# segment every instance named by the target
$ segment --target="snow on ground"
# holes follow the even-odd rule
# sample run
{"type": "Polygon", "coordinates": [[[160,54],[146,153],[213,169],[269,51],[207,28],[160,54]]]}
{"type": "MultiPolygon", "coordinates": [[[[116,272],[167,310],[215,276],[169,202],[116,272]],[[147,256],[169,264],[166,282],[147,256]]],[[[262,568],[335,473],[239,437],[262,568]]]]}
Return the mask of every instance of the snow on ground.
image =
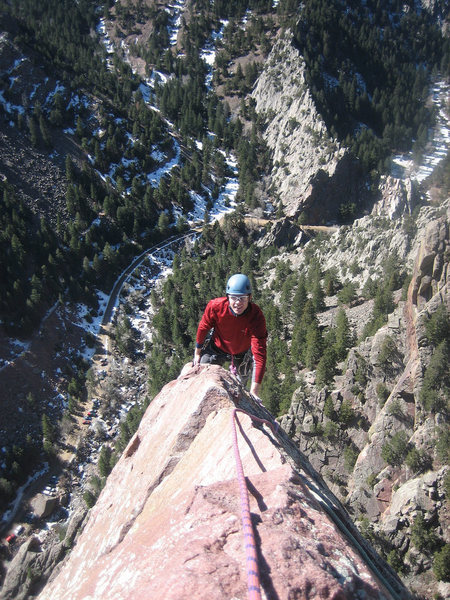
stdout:
{"type": "MultiPolygon", "coordinates": [[[[99,309],[94,313],[90,308],[83,304],[77,304],[76,308],[77,322],[76,324],[86,331],[90,333],[94,336],[97,336],[100,330],[101,325],[106,306],[108,302],[109,296],[98,290],[97,291],[97,296],[99,304],[99,309]]],[[[89,361],[91,360],[95,352],[95,347],[86,347],[80,353],[83,358],[89,361]]]]}
{"type": "Polygon", "coordinates": [[[3,523],[7,523],[13,518],[17,511],[23,498],[23,494],[31,483],[46,473],[49,469],[49,465],[45,462],[42,467],[42,469],[36,472],[31,476],[27,480],[18,490],[14,502],[11,504],[9,509],[2,515],[1,520],[3,523]]]}
{"type": "Polygon", "coordinates": [[[181,25],[181,21],[182,15],[185,9],[186,2],[183,0],[175,0],[167,11],[171,16],[171,23],[169,27],[170,45],[173,46],[177,44],[178,34],[181,25]]]}
{"type": "Polygon", "coordinates": [[[151,304],[150,293],[159,281],[163,280],[169,276],[172,272],[172,264],[175,253],[169,249],[163,252],[158,251],[148,256],[146,261],[133,272],[132,276],[128,279],[126,287],[127,294],[133,295],[137,290],[144,294],[144,300],[139,303],[140,308],[130,315],[128,315],[133,328],[137,329],[141,334],[143,341],[150,341],[152,337],[152,320],[154,312],[151,304]],[[159,270],[155,274],[155,267],[159,270]]]}
{"type": "MultiPolygon", "coordinates": [[[[434,138],[428,153],[424,157],[420,166],[415,165],[411,156],[394,156],[392,176],[397,177],[409,176],[419,182],[423,181],[446,155],[449,148],[449,118],[445,111],[450,86],[443,82],[437,82],[433,88],[433,101],[437,108],[437,125],[434,138]]],[[[172,256],[160,250],[153,250],[142,255],[142,264],[148,258],[149,265],[154,267],[149,270],[141,265],[126,281],[126,286],[129,293],[142,288],[152,289],[158,280],[167,276],[171,271],[172,256]],[[156,271],[155,266],[159,271],[157,275],[150,275],[156,271]],[[135,273],[139,273],[141,277],[136,277],[135,273]]],[[[239,188],[237,166],[234,156],[228,155],[225,159],[234,174],[226,183],[214,205],[209,211],[209,218],[213,221],[234,210],[236,206],[236,195],[239,188]]],[[[99,308],[96,315],[84,305],[77,305],[79,325],[94,335],[98,334],[109,296],[98,292],[99,308]]],[[[208,67],[207,83],[209,84],[215,59],[215,49],[217,40],[221,38],[227,22],[223,20],[220,32],[215,32],[203,49],[202,57],[208,67]]],[[[207,199],[192,191],[191,196],[195,207],[186,217],[191,226],[204,221],[207,209],[207,199]]],[[[180,162],[180,149],[178,143],[174,140],[176,152],[174,158],[155,171],[146,175],[146,179],[153,186],[158,186],[161,178],[175,167],[180,162]]],[[[140,89],[144,99],[152,109],[158,110],[152,103],[155,80],[164,83],[168,77],[165,73],[154,72],[150,78],[140,84],[140,89]]],[[[172,6],[172,23],[170,31],[171,43],[175,44],[185,3],[181,0],[177,0],[172,6]]],[[[101,18],[98,31],[109,54],[114,53],[114,47],[106,32],[105,21],[101,18]]],[[[144,314],[135,316],[135,324],[139,330],[147,329],[148,306],[144,314]]],[[[16,340],[11,340],[11,359],[26,350],[26,345],[22,345],[16,340]]],[[[70,104],[87,104],[87,99],[74,94],[70,104]]],[[[86,348],[82,354],[88,360],[92,358],[95,349],[86,348]]],[[[154,148],[151,154],[161,162],[166,158],[154,148]]],[[[0,100],[8,111],[20,109],[22,107],[7,107],[1,91],[0,100]]],[[[5,359],[0,363],[0,370],[9,364],[9,360],[5,359]]],[[[176,219],[182,216],[181,210],[175,208],[174,213],[176,219]]],[[[57,83],[52,95],[61,89],[61,84],[57,83]]],[[[13,85],[13,69],[11,69],[11,85],[13,85]]],[[[99,173],[104,180],[108,176],[99,173]]],[[[112,170],[109,177],[112,181],[112,170]]]]}
{"type": "MultiPolygon", "coordinates": [[[[159,280],[168,276],[171,272],[171,266],[173,259],[173,253],[158,249],[143,253],[141,262],[127,279],[123,287],[129,295],[138,290],[147,290],[147,296],[159,280]]],[[[219,219],[225,214],[234,210],[237,204],[235,200],[239,185],[236,159],[231,155],[227,155],[225,159],[233,175],[228,179],[213,206],[208,212],[211,221],[219,219]]],[[[154,71],[150,77],[141,83],[139,88],[145,101],[152,110],[159,110],[153,105],[155,81],[165,84],[169,76],[161,72],[154,71]]],[[[187,221],[192,226],[200,222],[204,222],[207,210],[207,199],[210,195],[206,193],[204,197],[192,191],[191,196],[195,208],[187,214],[187,221]]],[[[146,174],[146,180],[154,187],[158,186],[162,177],[171,171],[180,161],[181,155],[179,145],[174,139],[175,156],[154,172],[146,174]]],[[[207,83],[209,86],[212,76],[212,69],[215,59],[215,49],[217,40],[221,38],[227,21],[223,21],[220,31],[213,34],[212,39],[206,44],[201,56],[208,67],[207,83]]],[[[171,44],[175,46],[181,21],[181,16],[185,6],[185,1],[177,0],[170,6],[171,22],[169,30],[171,44]]],[[[150,303],[146,304],[144,310],[130,319],[132,323],[143,335],[145,340],[151,338],[150,327],[151,323],[149,319],[151,312],[150,303]]],[[[80,307],[80,317],[92,333],[98,332],[106,304],[99,312],[99,317],[89,322],[87,307],[80,307]]],[[[114,47],[107,34],[104,20],[102,19],[98,29],[108,53],[114,53],[114,47]]],[[[162,163],[165,157],[156,149],[152,149],[152,157],[162,163]]],[[[183,216],[182,210],[174,206],[174,215],[176,220],[183,216]]],[[[113,181],[113,170],[108,176],[113,181]]],[[[114,309],[117,309],[120,293],[114,309]]],[[[168,122],[169,130],[173,126],[168,122]]],[[[102,178],[106,177],[99,173],[102,178]]]]}
{"type": "Polygon", "coordinates": [[[24,342],[20,340],[16,339],[7,339],[8,348],[6,352],[8,357],[0,357],[0,372],[13,362],[14,359],[22,354],[28,350],[30,345],[30,341],[24,342]]]}
{"type": "Polygon", "coordinates": [[[450,121],[447,109],[448,100],[450,92],[450,84],[440,81],[435,83],[432,89],[432,100],[437,112],[436,123],[432,142],[428,144],[420,165],[416,165],[411,154],[407,155],[398,155],[393,158],[392,176],[401,179],[408,177],[420,183],[426,179],[446,156],[450,148],[450,121]]]}

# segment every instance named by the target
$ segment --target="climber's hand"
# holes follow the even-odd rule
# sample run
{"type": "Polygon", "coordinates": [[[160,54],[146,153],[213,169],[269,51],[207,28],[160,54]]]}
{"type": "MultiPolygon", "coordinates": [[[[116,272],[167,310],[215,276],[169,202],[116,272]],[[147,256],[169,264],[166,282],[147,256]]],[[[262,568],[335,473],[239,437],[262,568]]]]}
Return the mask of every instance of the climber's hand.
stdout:
{"type": "Polygon", "coordinates": [[[261,402],[261,400],[259,400],[259,395],[258,397],[259,391],[259,387],[260,389],[261,385],[260,383],[256,383],[256,381],[252,381],[252,385],[250,387],[250,394],[256,398],[261,402]]]}
{"type": "Polygon", "coordinates": [[[250,394],[251,398],[256,402],[261,405],[263,405],[263,403],[261,399],[262,398],[258,398],[260,397],[253,395],[255,394],[250,394]]]}
{"type": "Polygon", "coordinates": [[[196,348],[194,354],[193,362],[193,366],[199,365],[200,364],[201,354],[201,348],[196,348]]]}

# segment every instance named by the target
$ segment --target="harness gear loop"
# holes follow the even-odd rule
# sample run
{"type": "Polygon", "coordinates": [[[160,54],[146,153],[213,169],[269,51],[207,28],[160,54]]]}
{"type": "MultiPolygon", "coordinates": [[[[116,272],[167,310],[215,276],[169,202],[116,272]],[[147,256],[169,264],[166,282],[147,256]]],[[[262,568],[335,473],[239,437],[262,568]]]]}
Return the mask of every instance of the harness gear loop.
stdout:
{"type": "Polygon", "coordinates": [[[236,366],[235,361],[235,355],[231,355],[231,363],[229,367],[229,371],[236,377],[240,380],[244,380],[246,382],[250,374],[250,367],[253,360],[253,356],[250,348],[242,355],[237,356],[243,356],[242,360],[240,360],[236,366]]]}

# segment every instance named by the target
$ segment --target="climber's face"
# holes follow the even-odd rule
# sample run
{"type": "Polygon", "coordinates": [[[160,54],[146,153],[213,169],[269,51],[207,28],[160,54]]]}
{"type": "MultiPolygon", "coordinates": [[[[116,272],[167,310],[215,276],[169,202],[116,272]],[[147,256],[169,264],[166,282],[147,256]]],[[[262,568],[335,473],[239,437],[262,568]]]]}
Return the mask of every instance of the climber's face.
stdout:
{"type": "Polygon", "coordinates": [[[229,294],[228,297],[231,308],[235,314],[239,315],[243,313],[248,307],[250,299],[250,295],[233,295],[229,294]]]}

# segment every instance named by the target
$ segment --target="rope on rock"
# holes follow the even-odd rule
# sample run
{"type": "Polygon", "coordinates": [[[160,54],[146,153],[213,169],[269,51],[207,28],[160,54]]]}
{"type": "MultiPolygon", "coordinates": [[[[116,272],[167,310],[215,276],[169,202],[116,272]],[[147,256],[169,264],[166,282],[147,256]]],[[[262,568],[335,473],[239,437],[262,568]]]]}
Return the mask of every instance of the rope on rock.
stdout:
{"type": "Polygon", "coordinates": [[[232,423],[233,443],[238,481],[239,485],[241,504],[241,515],[246,556],[248,600],[261,600],[261,594],[257,551],[254,531],[251,519],[248,491],[239,450],[237,436],[236,422],[239,423],[237,415],[238,412],[244,413],[253,420],[262,424],[267,424],[274,433],[274,425],[270,422],[264,419],[259,418],[243,410],[234,408],[231,415],[232,423]]]}
{"type": "Polygon", "coordinates": [[[232,421],[233,443],[238,481],[239,485],[241,504],[241,515],[246,556],[247,585],[248,595],[248,600],[261,600],[261,596],[258,561],[255,538],[250,511],[248,491],[247,487],[238,445],[236,425],[236,421],[239,423],[237,416],[237,409],[233,409],[232,414],[232,421]]]}

